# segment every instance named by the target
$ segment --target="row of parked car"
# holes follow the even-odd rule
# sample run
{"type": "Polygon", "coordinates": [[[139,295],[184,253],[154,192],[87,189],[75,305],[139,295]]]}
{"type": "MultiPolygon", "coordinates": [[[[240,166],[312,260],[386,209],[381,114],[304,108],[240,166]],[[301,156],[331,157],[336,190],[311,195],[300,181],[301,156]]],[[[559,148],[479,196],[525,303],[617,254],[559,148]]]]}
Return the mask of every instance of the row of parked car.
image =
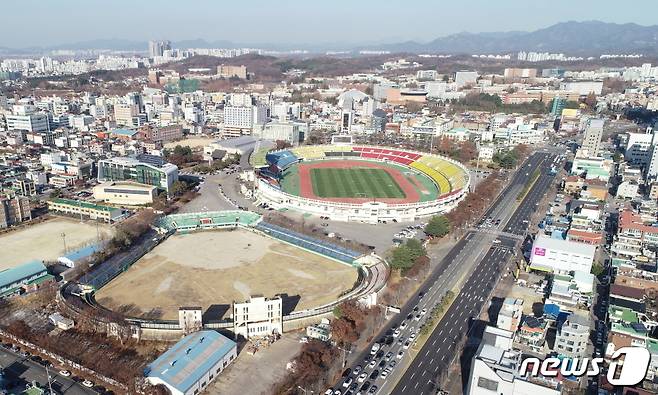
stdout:
{"type": "MultiPolygon", "coordinates": [[[[40,365],[46,369],[55,369],[55,366],[51,362],[40,357],[41,356],[34,355],[22,350],[15,345],[7,343],[0,343],[0,347],[17,355],[26,360],[30,360],[40,365]]],[[[113,393],[100,386],[96,386],[92,381],[74,376],[72,374],[69,370],[63,369],[58,370],[58,375],[64,377],[69,378],[74,381],[78,382],[83,386],[89,388],[93,388],[97,393],[110,394],[113,393]]]]}

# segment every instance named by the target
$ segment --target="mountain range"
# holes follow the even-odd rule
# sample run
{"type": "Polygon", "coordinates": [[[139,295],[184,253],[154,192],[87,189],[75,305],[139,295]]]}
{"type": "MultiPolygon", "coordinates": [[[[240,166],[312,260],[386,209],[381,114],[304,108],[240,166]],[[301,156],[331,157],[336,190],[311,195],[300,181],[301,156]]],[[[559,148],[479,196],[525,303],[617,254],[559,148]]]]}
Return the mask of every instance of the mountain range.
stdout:
{"type": "MultiPolygon", "coordinates": [[[[577,22],[571,21],[557,24],[531,32],[518,31],[479,33],[470,33],[464,32],[441,37],[425,43],[413,41],[385,44],[368,44],[358,45],[341,43],[303,44],[242,43],[224,40],[210,41],[200,39],[177,41],[172,42],[173,48],[257,48],[283,51],[297,49],[320,53],[331,50],[380,50],[393,52],[424,53],[458,53],[475,54],[504,53],[522,51],[553,52],[561,52],[571,55],[579,54],[624,53],[643,53],[649,55],[658,55],[658,25],[644,26],[632,23],[619,24],[596,21],[577,22]]],[[[45,53],[55,50],[80,50],[103,49],[121,51],[146,52],[149,43],[142,41],[119,39],[99,39],[46,47],[14,48],[0,47],[0,56],[4,53],[23,54],[45,53]]]]}

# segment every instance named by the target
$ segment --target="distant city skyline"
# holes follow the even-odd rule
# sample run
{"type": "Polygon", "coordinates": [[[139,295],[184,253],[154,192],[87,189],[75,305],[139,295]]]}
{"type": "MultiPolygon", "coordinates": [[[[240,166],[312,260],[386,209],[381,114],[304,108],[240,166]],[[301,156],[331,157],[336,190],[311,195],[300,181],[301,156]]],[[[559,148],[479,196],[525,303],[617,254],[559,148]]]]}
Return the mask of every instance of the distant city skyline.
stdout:
{"type": "Polygon", "coordinates": [[[618,23],[656,24],[655,16],[658,12],[658,3],[654,0],[638,0],[631,3],[632,7],[619,7],[619,3],[608,0],[574,2],[567,0],[530,3],[526,0],[509,0],[494,2],[487,0],[471,0],[456,2],[412,0],[398,0],[386,1],[363,0],[359,2],[340,0],[319,3],[300,0],[283,0],[276,2],[256,0],[249,3],[202,0],[184,2],[168,0],[152,1],[113,0],[111,4],[92,1],[70,0],[47,2],[36,0],[22,0],[3,4],[3,21],[0,25],[0,46],[14,48],[58,46],[91,40],[114,39],[137,41],[164,39],[175,41],[202,39],[209,41],[225,40],[245,44],[324,44],[331,43],[348,45],[390,43],[410,40],[426,42],[439,37],[461,32],[478,32],[530,31],[544,28],[559,22],[596,20],[618,23]]]}

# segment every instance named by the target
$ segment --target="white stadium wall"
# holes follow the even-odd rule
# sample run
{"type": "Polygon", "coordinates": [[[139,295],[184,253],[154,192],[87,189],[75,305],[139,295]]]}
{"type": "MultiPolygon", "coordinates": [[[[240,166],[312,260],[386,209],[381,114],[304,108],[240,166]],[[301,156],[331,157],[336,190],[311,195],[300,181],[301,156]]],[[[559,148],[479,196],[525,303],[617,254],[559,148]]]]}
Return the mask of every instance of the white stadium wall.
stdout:
{"type": "MultiPolygon", "coordinates": [[[[470,179],[468,171],[462,164],[451,159],[436,155],[429,155],[424,153],[408,150],[399,150],[414,153],[421,154],[425,156],[437,157],[458,167],[463,171],[467,178],[465,185],[458,191],[452,191],[432,201],[402,204],[389,204],[382,202],[368,202],[361,204],[335,202],[305,198],[287,193],[259,177],[257,187],[257,197],[259,202],[265,202],[274,209],[289,209],[322,216],[326,216],[335,221],[343,221],[373,223],[385,221],[412,222],[424,217],[446,213],[455,208],[468,192],[470,183],[470,179]]],[[[321,160],[329,160],[334,161],[344,159],[353,159],[377,162],[389,162],[370,158],[348,157],[327,157],[323,158],[313,158],[314,161],[321,160]]],[[[405,166],[399,163],[394,163],[398,166],[405,166]]],[[[329,152],[330,146],[326,146],[329,152]]],[[[420,170],[409,168],[414,171],[420,170]]]]}

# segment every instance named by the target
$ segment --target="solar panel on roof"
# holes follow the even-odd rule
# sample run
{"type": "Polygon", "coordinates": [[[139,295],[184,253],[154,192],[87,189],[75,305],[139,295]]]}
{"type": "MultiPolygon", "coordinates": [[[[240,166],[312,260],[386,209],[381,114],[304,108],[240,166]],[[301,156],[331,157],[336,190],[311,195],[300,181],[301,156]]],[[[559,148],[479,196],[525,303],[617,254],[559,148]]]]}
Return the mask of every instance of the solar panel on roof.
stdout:
{"type": "Polygon", "coordinates": [[[525,322],[526,325],[532,328],[536,328],[541,326],[541,324],[540,320],[535,317],[531,316],[527,316],[525,322]]]}
{"type": "Polygon", "coordinates": [[[645,333],[647,332],[647,330],[643,323],[637,322],[639,323],[632,323],[631,326],[634,330],[638,332],[645,333]]]}

